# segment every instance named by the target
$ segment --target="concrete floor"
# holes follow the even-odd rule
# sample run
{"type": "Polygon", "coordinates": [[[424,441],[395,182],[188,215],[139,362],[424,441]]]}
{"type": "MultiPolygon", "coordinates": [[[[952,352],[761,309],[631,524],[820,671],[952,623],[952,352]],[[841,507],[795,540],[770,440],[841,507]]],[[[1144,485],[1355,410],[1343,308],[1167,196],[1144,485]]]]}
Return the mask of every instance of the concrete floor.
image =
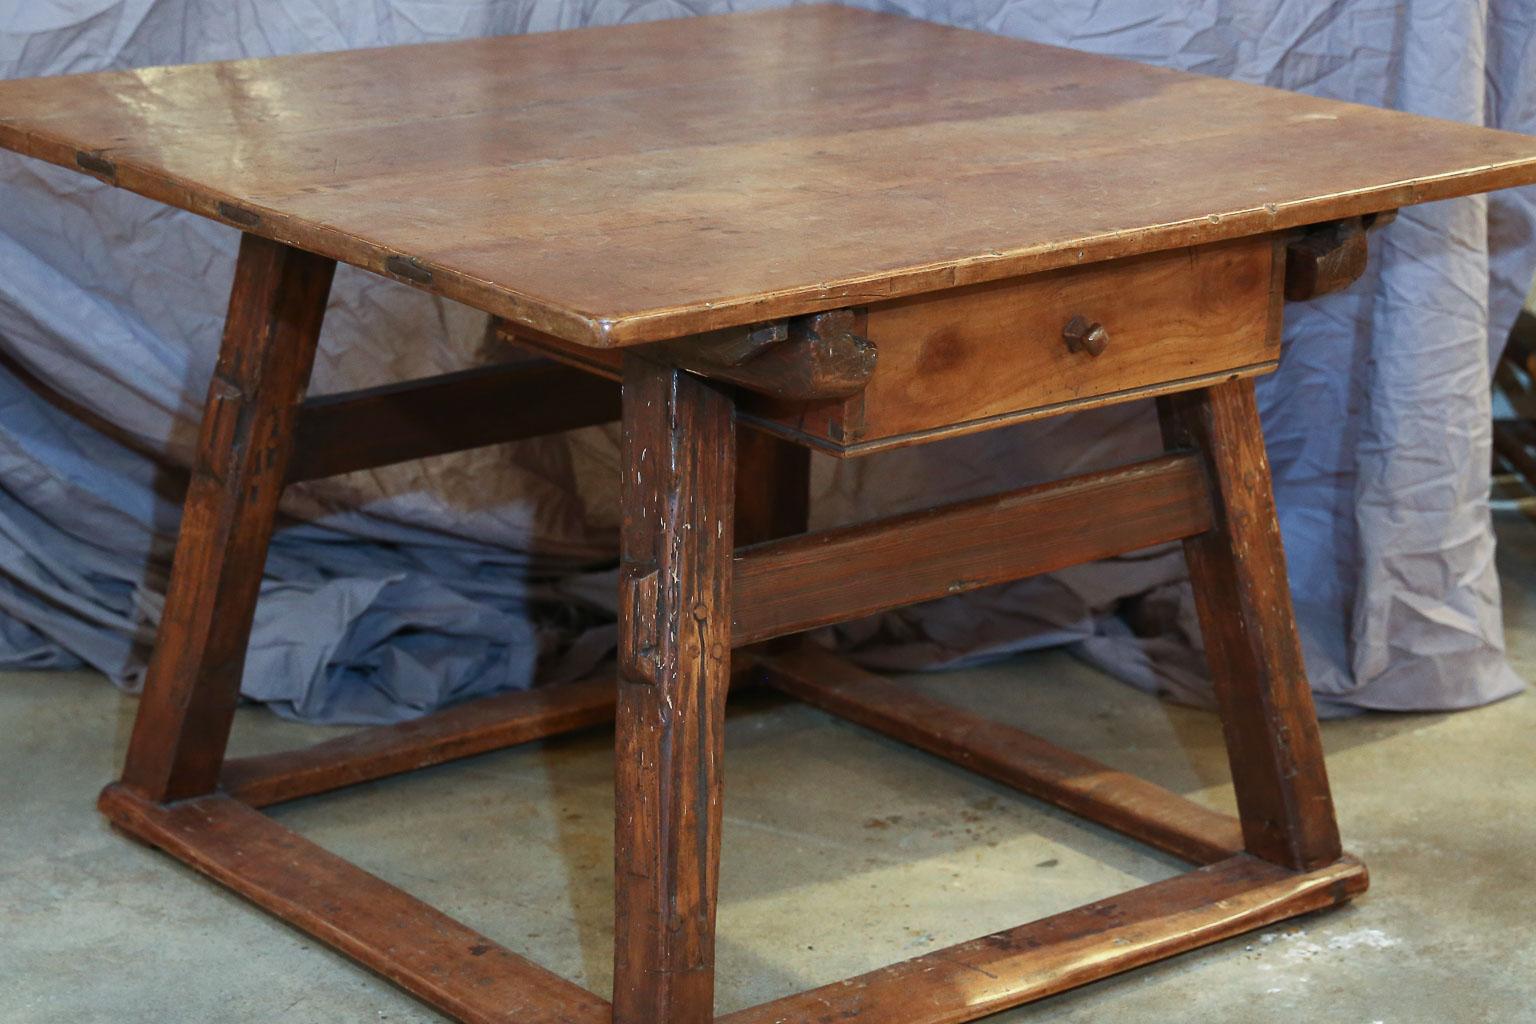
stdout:
{"type": "MultiPolygon", "coordinates": [[[[994,1018],[997,1022],[1212,1021],[1414,1024],[1536,1021],[1536,698],[1529,696],[1455,715],[1371,715],[1323,727],[1346,841],[1373,869],[1373,889],[1353,906],[1250,935],[994,1018]]],[[[751,695],[733,706],[722,885],[719,1008],[727,1011],[1032,919],[1176,873],[1181,866],[942,763],[770,695],[751,695]]],[[[120,760],[135,703],[89,674],[15,674],[0,679],[0,1022],[428,1022],[442,1019],[377,979],[162,856],[108,832],[91,805],[120,760]]],[[[607,735],[595,734],[504,752],[276,809],[278,819],[544,965],[601,992],[609,985],[611,757],[607,735]]],[[[917,679],[912,685],[1009,720],[1217,807],[1231,807],[1218,728],[1213,717],[1146,698],[1054,651],[977,671],[917,679]]],[[[1517,670],[1536,679],[1536,526],[1515,512],[1499,515],[1509,637],[1517,670]]],[[[239,753],[275,749],[333,734],[244,709],[236,728],[239,753]]]]}

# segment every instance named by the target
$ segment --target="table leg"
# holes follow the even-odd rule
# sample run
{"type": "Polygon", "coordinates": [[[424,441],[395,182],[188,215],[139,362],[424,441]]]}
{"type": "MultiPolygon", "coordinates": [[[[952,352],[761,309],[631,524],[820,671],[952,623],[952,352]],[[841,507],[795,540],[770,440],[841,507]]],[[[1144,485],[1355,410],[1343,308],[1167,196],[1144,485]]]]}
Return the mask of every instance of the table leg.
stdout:
{"type": "Polygon", "coordinates": [[[734,406],[727,392],[676,368],[627,355],[623,379],[623,507],[618,709],[616,728],[616,910],[613,1024],[706,1024],[713,1019],[714,937],[718,874],[724,710],[730,671],[730,583],[733,548],[734,406]]]}
{"type": "Polygon", "coordinates": [[[122,783],[137,794],[158,803],[207,794],[215,788],[234,712],[261,575],[292,448],[294,421],[306,389],[335,265],[333,261],[247,234],[241,243],[222,347],[208,394],[162,621],[125,763],[122,783]]]}
{"type": "Polygon", "coordinates": [[[1310,870],[1335,862],[1342,854],[1315,711],[1296,632],[1267,459],[1251,380],[1244,379],[1158,399],[1165,441],[1171,447],[1192,447],[1203,455],[1209,473],[1214,512],[1212,529],[1184,542],[1231,765],[1246,849],[1257,857],[1294,870],[1310,870]]]}

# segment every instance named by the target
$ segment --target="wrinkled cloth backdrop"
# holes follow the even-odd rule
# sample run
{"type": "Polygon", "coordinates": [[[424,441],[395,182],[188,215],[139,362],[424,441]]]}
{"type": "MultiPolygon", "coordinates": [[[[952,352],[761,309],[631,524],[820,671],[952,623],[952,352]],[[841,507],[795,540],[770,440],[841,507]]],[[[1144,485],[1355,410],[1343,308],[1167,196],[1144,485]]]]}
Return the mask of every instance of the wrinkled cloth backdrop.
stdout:
{"type": "MultiPolygon", "coordinates": [[[[1376,239],[1370,274],[1348,292],[1289,310],[1282,369],[1259,386],[1311,682],[1328,708],[1456,708],[1493,700],[1520,688],[1505,662],[1488,510],[1489,364],[1536,266],[1536,197],[1530,191],[1412,208],[1376,239]]],[[[0,158],[0,350],[53,387],[131,432],[153,457],[118,446],[46,405],[0,370],[0,668],[91,666],[136,686],[158,618],[178,510],[174,463],[188,459],[231,280],[235,232],[61,170],[7,154],[0,158]]],[[[615,431],[596,429],[303,485],[291,491],[266,574],[245,689],[283,714],[329,721],[394,721],[475,694],[527,685],[535,669],[568,676],[594,663],[610,642],[618,467],[615,431]]],[[[1529,0],[1358,0],[1305,4],[1257,0],[1149,4],[1141,0],[913,0],[886,8],[941,22],[1435,116],[1536,133],[1536,14],[1529,0]]],[[[0,74],[30,76],[534,31],[726,11],[737,5],[626,0],[374,0],[0,0],[0,74]]],[[[1181,555],[1165,549],[916,608],[842,629],[840,642],[877,666],[934,665],[1061,643],[1137,685],[1198,703],[1207,691],[1181,555]]],[[[814,504],[818,524],[883,513],[1108,464],[1157,445],[1150,408],[1139,403],[844,464],[818,460],[814,504]]],[[[335,391],[456,369],[488,358],[484,316],[345,267],[339,271],[313,389],[335,391]]]]}

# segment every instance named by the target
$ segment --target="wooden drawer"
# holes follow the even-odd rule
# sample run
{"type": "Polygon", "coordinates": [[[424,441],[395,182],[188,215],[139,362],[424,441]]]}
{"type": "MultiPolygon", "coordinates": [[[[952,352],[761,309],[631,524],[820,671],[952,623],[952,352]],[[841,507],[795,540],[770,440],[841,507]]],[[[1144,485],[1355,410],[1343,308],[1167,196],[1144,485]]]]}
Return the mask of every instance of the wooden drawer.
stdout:
{"type": "MultiPolygon", "coordinates": [[[[1223,379],[1272,371],[1279,356],[1286,251],[1279,237],[1265,235],[1167,251],[871,305],[859,311],[855,331],[873,343],[879,356],[865,390],[848,398],[795,404],[747,391],[739,392],[741,418],[764,430],[839,455],[853,455],[974,432],[1014,422],[1190,388],[1223,379]],[[1109,340],[1099,354],[1068,347],[1062,329],[1075,318],[1102,326],[1109,340]]],[[[504,323],[503,337],[598,374],[618,378],[623,350],[588,348],[504,323]]]]}
{"type": "Polygon", "coordinates": [[[868,386],[859,396],[807,406],[795,406],[744,395],[744,417],[773,432],[840,454],[858,454],[1147,395],[1185,389],[1214,380],[1271,371],[1279,354],[1284,252],[1269,235],[1192,247],[868,306],[860,332],[878,348],[878,365],[868,386]],[[1100,355],[1070,350],[1063,336],[1064,325],[1077,316],[1103,325],[1109,341],[1100,355]]]}

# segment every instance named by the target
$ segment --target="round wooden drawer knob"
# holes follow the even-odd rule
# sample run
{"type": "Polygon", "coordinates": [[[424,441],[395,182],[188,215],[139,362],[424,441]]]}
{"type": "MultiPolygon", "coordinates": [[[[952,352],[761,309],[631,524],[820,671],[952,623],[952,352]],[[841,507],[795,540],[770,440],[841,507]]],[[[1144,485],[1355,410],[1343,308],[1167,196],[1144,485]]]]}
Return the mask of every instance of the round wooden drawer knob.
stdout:
{"type": "Polygon", "coordinates": [[[1109,344],[1109,334],[1102,324],[1088,321],[1085,317],[1076,314],[1064,327],[1062,333],[1068,347],[1071,352],[1086,351],[1091,356],[1096,357],[1103,353],[1109,344]]]}

